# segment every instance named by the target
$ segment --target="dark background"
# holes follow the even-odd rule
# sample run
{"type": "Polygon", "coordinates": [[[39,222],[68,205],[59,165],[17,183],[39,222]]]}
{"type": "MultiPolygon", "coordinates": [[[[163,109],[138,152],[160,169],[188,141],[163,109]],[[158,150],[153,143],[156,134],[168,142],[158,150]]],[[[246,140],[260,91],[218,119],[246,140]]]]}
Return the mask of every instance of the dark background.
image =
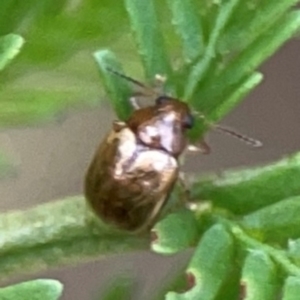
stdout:
{"type": "MultiPolygon", "coordinates": [[[[58,122],[53,122],[43,126],[1,130],[0,135],[1,149],[10,154],[19,170],[17,174],[0,182],[0,191],[1,197],[0,210],[21,209],[58,198],[82,193],[83,176],[97,145],[111,125],[114,115],[108,102],[103,103],[95,109],[80,109],[69,112],[67,117],[58,122]]],[[[206,171],[240,167],[247,165],[257,165],[279,159],[283,156],[296,152],[300,146],[300,136],[299,132],[300,122],[300,80],[300,40],[293,40],[286,45],[260,69],[266,77],[263,82],[244,102],[221,122],[263,141],[264,147],[260,149],[253,149],[237,141],[219,133],[210,133],[208,138],[213,152],[209,156],[191,155],[183,169],[189,172],[200,174],[206,171]]],[[[104,286],[106,281],[123,272],[136,276],[140,281],[137,299],[146,299],[146,295],[164,278],[170,274],[172,268],[182,266],[188,259],[188,253],[169,257],[163,257],[147,252],[110,257],[97,261],[47,272],[24,278],[27,279],[44,277],[60,279],[65,285],[64,299],[80,300],[95,299],[99,289],[104,286]]],[[[23,278],[16,278],[16,281],[23,280],[23,278]]]]}

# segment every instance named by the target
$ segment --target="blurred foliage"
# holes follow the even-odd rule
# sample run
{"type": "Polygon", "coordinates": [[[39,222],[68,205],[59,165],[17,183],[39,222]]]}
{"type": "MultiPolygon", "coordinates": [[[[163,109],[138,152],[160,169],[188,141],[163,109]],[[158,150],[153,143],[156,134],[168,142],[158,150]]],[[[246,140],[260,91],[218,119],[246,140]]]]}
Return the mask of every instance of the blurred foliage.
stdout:
{"type": "MultiPolygon", "coordinates": [[[[100,47],[107,48],[115,52],[130,74],[140,73],[138,63],[138,51],[141,55],[147,80],[152,79],[154,74],[161,73],[168,75],[168,88],[175,94],[186,99],[193,104],[195,108],[204,112],[211,121],[217,121],[230,109],[246,94],[262,80],[261,75],[255,73],[255,69],[298,29],[299,17],[297,13],[292,14],[286,13],[296,0],[279,1],[276,5],[271,1],[228,1],[222,5],[207,0],[200,4],[195,0],[185,1],[125,1],[126,7],[119,1],[46,0],[23,2],[19,0],[2,0],[0,6],[0,36],[13,32],[24,37],[26,43],[18,59],[0,75],[0,126],[9,126],[51,121],[70,107],[85,105],[96,105],[104,95],[100,89],[93,58],[90,54],[100,47]],[[126,9],[139,47],[137,53],[130,30],[126,9]],[[224,112],[219,112],[222,103],[224,112]],[[170,19],[175,26],[175,32],[171,24],[170,19]],[[176,65],[170,62],[175,61],[176,65]]],[[[199,135],[200,127],[195,129],[193,136],[199,135]]]]}
{"type": "MultiPolygon", "coordinates": [[[[13,34],[7,34],[7,35],[0,37],[0,71],[2,71],[11,61],[19,52],[24,42],[23,38],[21,36],[13,34]]],[[[7,175],[13,168],[12,164],[8,158],[0,152],[0,178],[1,178],[7,175]]],[[[0,120],[2,114],[0,110],[0,120]]]]}
{"type": "MultiPolygon", "coordinates": [[[[298,15],[286,13],[297,0],[287,0],[276,3],[268,0],[260,1],[228,1],[222,5],[209,1],[199,2],[195,0],[183,1],[128,1],[126,8],[121,1],[74,0],[54,1],[46,0],[36,1],[2,0],[0,7],[0,36],[11,33],[19,34],[24,37],[26,43],[20,55],[15,62],[0,75],[0,126],[13,126],[53,120],[67,109],[76,106],[97,104],[104,95],[100,88],[93,59],[91,53],[98,49],[107,47],[116,53],[130,74],[141,74],[138,53],[134,46],[134,36],[138,44],[147,79],[152,80],[154,74],[161,72],[168,75],[169,90],[191,102],[198,109],[204,112],[211,121],[218,121],[222,116],[219,111],[222,97],[224,106],[224,113],[231,109],[237,101],[229,99],[238,95],[239,100],[261,81],[261,75],[254,72],[261,62],[269,56],[287,39],[297,30],[298,15]],[[126,10],[127,8],[135,35],[131,34],[126,10]],[[175,27],[171,26],[170,19],[175,27]]],[[[199,135],[199,126],[193,135],[199,135]]]]}
{"type": "Polygon", "coordinates": [[[24,42],[23,38],[21,36],[13,34],[7,34],[9,35],[2,36],[0,39],[0,70],[3,70],[6,66],[18,53],[24,42]]]}
{"type": "MultiPolygon", "coordinates": [[[[93,0],[85,1],[59,1],[55,0],[29,1],[24,2],[16,0],[2,0],[0,6],[0,36],[13,32],[24,37],[26,43],[19,58],[0,74],[0,126],[11,126],[49,121],[54,119],[68,108],[84,104],[95,105],[103,94],[99,88],[99,83],[97,73],[91,53],[102,45],[110,45],[113,49],[121,50],[124,44],[130,49],[130,43],[124,43],[128,38],[128,26],[126,22],[126,14],[123,5],[117,1],[97,1],[93,0]]],[[[123,60],[131,59],[135,55],[124,50],[123,60]]]]}
{"type": "MultiPolygon", "coordinates": [[[[130,89],[122,79],[107,71],[108,66],[120,71],[127,69],[141,76],[140,61],[144,69],[144,76],[150,83],[156,73],[167,75],[166,91],[188,102],[195,109],[204,113],[210,122],[217,122],[246,96],[264,78],[257,70],[259,66],[297,32],[300,26],[300,13],[294,6],[298,0],[247,0],[209,1],[185,0],[151,1],[147,0],[101,1],[21,1],[4,0],[0,5],[0,37],[11,33],[20,34],[26,41],[23,52],[0,74],[0,125],[7,126],[49,121],[70,107],[86,104],[95,105],[102,94],[99,89],[96,70],[91,52],[98,64],[105,88],[119,117],[123,120],[131,112],[127,100],[130,89]]],[[[152,249],[163,254],[174,253],[195,246],[195,251],[186,270],[187,286],[185,291],[179,291],[172,285],[173,292],[167,292],[166,300],[191,299],[272,299],[281,291],[284,299],[298,299],[300,283],[299,248],[300,229],[299,217],[299,154],[265,167],[198,179],[192,190],[192,196],[196,203],[193,212],[184,210],[169,215],[153,228],[152,249]],[[198,203],[199,199],[208,199],[207,203],[198,203]]],[[[146,247],[147,239],[110,230],[100,220],[97,233],[87,225],[83,198],[69,199],[23,212],[7,214],[1,217],[2,243],[0,250],[2,276],[31,267],[37,269],[73,259],[93,257],[97,254],[117,253],[146,247]]],[[[107,300],[120,294],[126,297],[131,291],[121,281],[107,291],[107,300]]],[[[191,135],[192,139],[198,138],[210,125],[198,123],[191,135]]]]}
{"type": "Polygon", "coordinates": [[[63,286],[60,282],[56,280],[46,279],[38,279],[9,286],[4,288],[0,288],[0,299],[3,300],[42,300],[40,299],[47,300],[58,300],[62,294],[63,286]]]}
{"type": "MultiPolygon", "coordinates": [[[[284,43],[295,35],[300,26],[300,11],[290,9],[299,0],[286,0],[275,3],[269,0],[259,1],[241,1],[235,0],[215,2],[207,1],[199,2],[191,0],[180,1],[180,0],[161,2],[156,7],[153,1],[125,0],[125,2],[138,50],[144,69],[144,73],[148,82],[152,82],[155,74],[167,75],[166,92],[190,103],[192,107],[206,116],[207,122],[196,122],[196,126],[191,131],[190,138],[195,141],[207,130],[211,123],[217,122],[239,103],[242,99],[262,81],[263,75],[256,70],[260,65],[280,48],[284,43]],[[173,27],[165,25],[166,20],[172,20],[173,27]]],[[[115,79],[115,87],[106,83],[108,75],[104,75],[104,81],[107,91],[110,95],[116,111],[130,111],[125,107],[131,105],[124,101],[120,102],[119,95],[112,91],[118,89],[119,81],[115,79]]],[[[111,59],[114,55],[106,49],[98,52],[97,61],[103,74],[107,64],[106,55],[111,59]]],[[[114,65],[120,65],[121,56],[117,56],[114,65]]],[[[124,93],[123,100],[128,96],[124,93]]],[[[122,119],[124,115],[118,115],[122,119]]]]}

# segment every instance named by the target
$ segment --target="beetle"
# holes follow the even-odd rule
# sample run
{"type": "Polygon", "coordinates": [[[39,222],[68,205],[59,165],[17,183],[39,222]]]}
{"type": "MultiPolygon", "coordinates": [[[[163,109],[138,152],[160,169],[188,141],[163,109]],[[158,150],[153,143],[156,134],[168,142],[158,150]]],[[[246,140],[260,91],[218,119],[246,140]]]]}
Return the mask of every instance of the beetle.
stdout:
{"type": "MultiPolygon", "coordinates": [[[[132,232],[138,232],[151,229],[167,201],[172,190],[179,176],[179,158],[188,147],[187,131],[193,127],[195,118],[188,104],[176,98],[159,93],[153,88],[152,90],[147,86],[131,78],[112,70],[108,70],[140,86],[146,93],[152,93],[156,98],[153,104],[142,108],[137,104],[135,96],[130,99],[134,110],[131,116],[125,121],[115,121],[111,130],[100,144],[86,173],[84,190],[86,199],[94,212],[105,222],[113,225],[118,228],[132,232]]],[[[256,141],[219,126],[214,127],[255,145],[256,141]]]]}

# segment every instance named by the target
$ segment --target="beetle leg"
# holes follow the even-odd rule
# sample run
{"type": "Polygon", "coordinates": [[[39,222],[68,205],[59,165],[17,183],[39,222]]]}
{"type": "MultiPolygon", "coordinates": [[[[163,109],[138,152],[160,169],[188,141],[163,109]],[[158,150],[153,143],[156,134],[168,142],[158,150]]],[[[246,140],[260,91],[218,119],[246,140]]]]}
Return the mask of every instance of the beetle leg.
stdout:
{"type": "Polygon", "coordinates": [[[191,201],[191,193],[189,188],[187,185],[187,181],[183,172],[180,172],[178,178],[178,182],[181,187],[181,191],[183,196],[182,195],[181,200],[186,208],[189,210],[194,211],[199,210],[199,203],[191,201]]]}
{"type": "Polygon", "coordinates": [[[114,131],[119,132],[124,128],[127,126],[125,122],[124,124],[124,122],[115,120],[113,123],[113,127],[114,131]]]}
{"type": "Polygon", "coordinates": [[[198,144],[195,144],[197,145],[191,144],[187,146],[187,150],[190,152],[201,152],[203,154],[210,154],[211,149],[209,145],[203,140],[202,140],[196,143],[198,144]]]}
{"type": "Polygon", "coordinates": [[[157,93],[157,96],[162,95],[164,95],[164,86],[167,79],[167,77],[160,74],[156,74],[154,80],[154,88],[153,88],[156,93],[157,93]]]}
{"type": "Polygon", "coordinates": [[[167,77],[160,74],[156,74],[155,77],[155,83],[153,83],[157,86],[163,86],[165,83],[167,79],[167,77]]]}
{"type": "Polygon", "coordinates": [[[134,95],[132,98],[131,96],[129,100],[133,108],[136,110],[140,109],[140,105],[138,104],[137,99],[134,95]]]}
{"type": "Polygon", "coordinates": [[[141,108],[141,105],[138,103],[145,98],[151,98],[155,99],[160,96],[164,94],[163,90],[164,84],[167,78],[161,75],[158,74],[155,76],[154,87],[149,87],[145,85],[142,86],[142,90],[137,90],[133,93],[132,97],[129,98],[130,103],[134,110],[137,110],[141,108]]]}
{"type": "Polygon", "coordinates": [[[177,181],[180,187],[181,197],[180,197],[183,203],[186,205],[188,204],[190,197],[190,190],[187,185],[186,182],[185,174],[183,172],[179,172],[178,179],[178,181],[177,181]]]}

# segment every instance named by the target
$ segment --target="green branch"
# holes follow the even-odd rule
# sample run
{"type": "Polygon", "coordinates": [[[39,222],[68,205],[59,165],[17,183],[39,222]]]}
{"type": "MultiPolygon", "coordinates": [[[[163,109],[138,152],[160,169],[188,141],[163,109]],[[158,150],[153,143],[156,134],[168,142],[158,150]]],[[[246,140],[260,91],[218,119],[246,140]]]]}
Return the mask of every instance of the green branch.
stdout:
{"type": "MultiPolygon", "coordinates": [[[[12,274],[16,274],[40,271],[47,268],[64,264],[80,262],[107,255],[148,248],[150,240],[145,237],[130,235],[112,230],[100,221],[94,224],[95,219],[91,215],[82,196],[78,196],[45,204],[23,211],[11,212],[0,215],[0,267],[2,279],[8,277],[12,274]]],[[[237,213],[248,213],[261,207],[295,195],[300,192],[299,184],[300,172],[300,154],[296,154],[271,165],[247,170],[225,172],[221,177],[214,175],[198,181],[192,188],[192,195],[194,200],[199,199],[213,200],[214,205],[232,210],[237,213]]],[[[243,225],[247,227],[251,216],[245,216],[243,225]]]]}
{"type": "Polygon", "coordinates": [[[69,263],[77,263],[98,257],[104,256],[109,253],[110,255],[134,250],[145,249],[148,243],[145,238],[129,235],[111,230],[101,222],[97,222],[97,227],[92,223],[93,219],[89,214],[83,197],[78,196],[41,205],[25,211],[11,212],[0,215],[0,261],[1,279],[7,278],[11,275],[41,271],[50,267],[59,266],[69,263]]]}
{"type": "Polygon", "coordinates": [[[203,176],[197,179],[192,189],[192,197],[193,201],[212,200],[214,205],[227,209],[233,213],[238,214],[245,214],[277,202],[289,197],[295,196],[300,194],[300,152],[265,166],[242,170],[226,171],[218,175],[203,176]]]}

